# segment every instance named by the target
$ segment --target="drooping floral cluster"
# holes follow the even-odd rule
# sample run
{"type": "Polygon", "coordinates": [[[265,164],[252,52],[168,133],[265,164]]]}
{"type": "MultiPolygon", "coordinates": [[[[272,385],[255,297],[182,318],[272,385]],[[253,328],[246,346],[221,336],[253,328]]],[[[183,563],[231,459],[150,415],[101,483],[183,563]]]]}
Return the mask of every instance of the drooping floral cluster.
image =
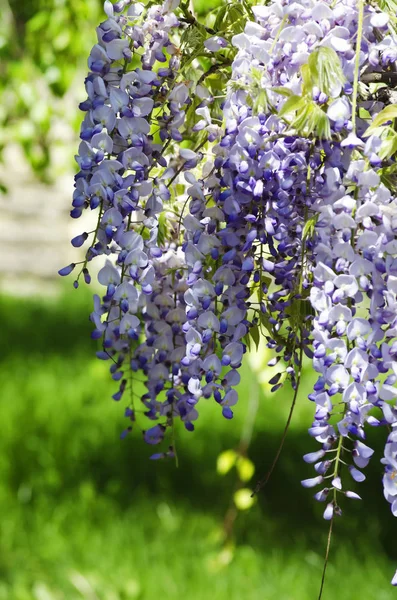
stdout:
{"type": "MultiPolygon", "coordinates": [[[[107,257],[97,279],[107,289],[103,297],[96,296],[92,319],[95,339],[102,340],[98,358],[111,361],[111,375],[120,385],[113,399],[129,398],[125,416],[131,421],[123,436],[134,427],[138,404],[153,423],[143,434],[147,444],[159,444],[178,418],[193,431],[200,398],[215,398],[225,418],[232,418],[240,376],[238,371],[248,346],[264,336],[275,357],[268,363],[279,368],[270,381],[274,392],[288,379],[297,395],[304,354],[310,359],[319,377],[309,398],[316,412],[309,432],[322,446],[303,457],[314,465],[316,476],[302,482],[305,487],[323,486],[314,498],[326,502],[325,520],[341,513],[337,494],[359,498],[340,478],[345,463],[352,479],[359,483],[374,451],[365,443],[367,427],[386,425],[389,430],[385,451],[384,491],[393,513],[397,517],[397,202],[395,178],[395,134],[389,124],[397,116],[372,84],[397,67],[397,39],[387,14],[358,0],[278,2],[248,10],[245,29],[234,36],[199,25],[185,3],[169,0],[149,8],[124,0],[113,5],[107,0],[105,9],[108,19],[98,27],[98,42],[91,52],[86,86],[88,99],[79,106],[86,114],[82,125],[72,217],[77,219],[86,208],[98,212],[96,229],[71,240],[76,248],[91,240],[80,272],[89,283],[88,264],[99,255],[107,257]],[[211,77],[226,73],[221,90],[211,77]],[[145,393],[137,396],[136,380],[145,383],[145,393]]],[[[168,452],[155,453],[153,459],[174,454],[173,440],[168,452]]],[[[59,271],[64,276],[76,268],[74,264],[59,271]]]]}

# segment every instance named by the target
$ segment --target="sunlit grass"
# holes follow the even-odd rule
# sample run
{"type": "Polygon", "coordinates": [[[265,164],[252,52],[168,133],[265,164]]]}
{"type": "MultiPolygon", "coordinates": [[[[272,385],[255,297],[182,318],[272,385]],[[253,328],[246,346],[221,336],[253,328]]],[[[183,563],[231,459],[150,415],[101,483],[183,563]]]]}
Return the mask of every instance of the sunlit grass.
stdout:
{"type": "MultiPolygon", "coordinates": [[[[216,402],[202,402],[195,433],[177,430],[177,442],[180,464],[149,461],[152,450],[143,444],[139,430],[121,442],[119,432],[125,427],[122,404],[110,400],[115,384],[108,379],[107,365],[92,358],[96,345],[90,341],[86,317],[91,300],[79,291],[52,305],[11,299],[0,303],[3,318],[0,375],[1,402],[0,473],[0,600],[154,600],[204,599],[209,595],[216,600],[316,600],[320,581],[327,526],[320,516],[324,507],[315,504],[309,491],[300,487],[299,480],[311,474],[300,455],[316,446],[305,431],[313,410],[305,398],[309,388],[310,373],[305,375],[296,416],[283,454],[269,484],[252,510],[240,514],[235,524],[233,546],[224,546],[222,524],[235,484],[233,472],[222,478],[216,472],[216,458],[222,450],[237,446],[251,395],[259,394],[259,414],[249,454],[256,466],[256,476],[262,476],[272,461],[289,408],[291,393],[287,388],[273,396],[265,395],[247,366],[243,372],[240,400],[233,421],[223,420],[216,402]]],[[[396,523],[382,497],[379,465],[375,459],[366,484],[359,488],[367,504],[344,503],[344,518],[336,523],[325,600],[392,599],[396,594],[390,584],[395,556],[396,523]]]]}

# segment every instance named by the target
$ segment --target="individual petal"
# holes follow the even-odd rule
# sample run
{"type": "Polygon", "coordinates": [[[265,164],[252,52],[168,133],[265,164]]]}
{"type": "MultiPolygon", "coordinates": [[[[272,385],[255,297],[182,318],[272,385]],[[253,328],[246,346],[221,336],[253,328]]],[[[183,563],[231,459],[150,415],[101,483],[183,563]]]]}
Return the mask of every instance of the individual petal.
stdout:
{"type": "Polygon", "coordinates": [[[71,263],[71,264],[63,268],[58,271],[58,274],[62,276],[66,276],[70,274],[74,269],[76,265],[75,263],[71,263]]]}
{"type": "Polygon", "coordinates": [[[349,470],[352,477],[355,481],[360,482],[364,481],[366,478],[366,476],[360,471],[353,466],[349,466],[349,470]]]}
{"type": "Polygon", "coordinates": [[[322,449],[316,452],[309,453],[303,456],[304,461],[308,463],[315,463],[325,455],[325,451],[322,449]]]}
{"type": "Polygon", "coordinates": [[[323,514],[323,518],[326,520],[330,520],[333,518],[334,512],[334,506],[333,502],[329,503],[328,503],[326,508],[323,514]]]}
{"type": "Polygon", "coordinates": [[[116,267],[113,266],[111,262],[107,259],[105,266],[99,271],[98,276],[98,280],[100,284],[107,286],[110,284],[117,285],[119,284],[121,279],[120,274],[116,267]]]}
{"type": "Polygon", "coordinates": [[[227,40],[225,38],[218,36],[214,36],[210,38],[209,38],[204,42],[204,46],[209,50],[212,52],[217,52],[221,50],[227,46],[228,44],[227,40]]]}
{"type": "Polygon", "coordinates": [[[151,445],[154,445],[159,443],[164,439],[165,427],[161,425],[157,425],[144,432],[144,438],[145,442],[151,445]]]}
{"type": "Polygon", "coordinates": [[[301,481],[302,486],[306,488],[314,487],[319,484],[322,483],[323,479],[323,477],[321,476],[317,476],[317,477],[306,479],[301,481]]]}

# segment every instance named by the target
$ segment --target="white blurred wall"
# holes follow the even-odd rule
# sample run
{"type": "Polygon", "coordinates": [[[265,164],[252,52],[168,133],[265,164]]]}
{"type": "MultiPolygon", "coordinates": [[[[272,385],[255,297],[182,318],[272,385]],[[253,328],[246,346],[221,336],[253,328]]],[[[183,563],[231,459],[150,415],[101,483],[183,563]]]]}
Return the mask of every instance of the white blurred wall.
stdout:
{"type": "MultiPolygon", "coordinates": [[[[75,221],[69,215],[73,191],[73,172],[57,176],[55,184],[47,185],[39,182],[25,160],[19,147],[11,145],[4,150],[4,163],[0,165],[0,180],[8,189],[6,194],[0,194],[0,292],[21,295],[43,295],[54,294],[61,289],[62,282],[56,271],[68,264],[82,259],[82,250],[73,248],[70,243],[70,239],[90,227],[90,214],[75,221]]],[[[67,280],[72,287],[73,274],[67,280]]],[[[73,153],[73,148],[69,147],[69,152],[73,153]]]]}

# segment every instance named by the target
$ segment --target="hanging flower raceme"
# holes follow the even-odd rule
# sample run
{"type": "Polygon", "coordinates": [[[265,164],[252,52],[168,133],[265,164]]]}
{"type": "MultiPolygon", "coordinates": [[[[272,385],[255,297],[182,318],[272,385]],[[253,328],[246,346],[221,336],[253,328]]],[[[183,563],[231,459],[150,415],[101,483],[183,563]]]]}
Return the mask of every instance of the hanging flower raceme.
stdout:
{"type": "MultiPolygon", "coordinates": [[[[289,379],[296,398],[305,354],[319,376],[309,397],[315,416],[308,434],[322,445],[303,458],[315,468],[314,476],[302,482],[305,487],[321,486],[314,498],[326,503],[325,520],[341,514],[339,496],[359,499],[349,484],[365,480],[364,469],[374,453],[365,436],[369,427],[389,427],[384,458],[384,494],[397,517],[397,437],[397,203],[395,177],[395,109],[388,105],[388,94],[376,87],[392,77],[397,65],[397,39],[387,14],[358,0],[278,2],[246,9],[246,27],[232,36],[233,23],[219,32],[198,23],[185,2],[170,0],[148,7],[125,0],[113,4],[105,1],[106,21],[97,29],[98,41],[91,52],[86,87],[88,98],[79,107],[86,113],[82,126],[72,216],[78,219],[85,210],[97,212],[95,231],[82,233],[72,240],[73,247],[88,246],[80,273],[88,284],[91,260],[103,257],[97,280],[106,289],[103,297],[95,296],[92,337],[102,343],[97,357],[111,362],[110,373],[119,386],[112,398],[127,401],[126,415],[130,423],[121,436],[132,430],[141,411],[150,422],[142,434],[150,446],[168,439],[167,429],[173,429],[170,449],[155,453],[152,458],[175,456],[175,419],[192,432],[200,404],[213,397],[225,418],[232,419],[244,353],[263,335],[274,354],[268,365],[278,367],[270,382],[274,392],[289,379]]],[[[69,275],[77,265],[61,268],[60,275],[69,275]]]]}
{"type": "MultiPolygon", "coordinates": [[[[166,418],[166,425],[171,425],[174,417],[178,415],[190,431],[197,414],[193,406],[203,394],[198,383],[203,364],[190,365],[184,340],[185,306],[182,290],[185,284],[184,267],[180,262],[178,216],[175,211],[178,201],[173,192],[180,174],[195,167],[202,157],[201,153],[176,145],[193,132],[203,142],[218,139],[220,127],[212,123],[211,108],[212,98],[207,89],[198,83],[195,93],[195,111],[201,120],[186,125],[186,110],[192,103],[190,84],[179,75],[183,56],[179,47],[184,37],[184,28],[174,12],[180,2],[167,0],[162,6],[152,6],[146,10],[141,4],[105,2],[107,20],[97,29],[98,39],[88,61],[90,72],[86,80],[88,99],[79,106],[87,113],[82,126],[79,153],[76,159],[81,169],[77,176],[71,216],[77,219],[85,209],[97,210],[98,216],[95,232],[81,234],[71,241],[78,248],[93,234],[81,271],[86,281],[91,281],[87,264],[103,254],[108,258],[98,274],[98,282],[107,289],[102,299],[97,295],[91,319],[95,327],[92,337],[102,341],[102,349],[97,352],[98,358],[111,361],[111,375],[121,385],[113,397],[118,402],[125,394],[134,397],[133,386],[135,375],[143,374],[149,390],[141,398],[150,419],[166,418]]],[[[214,355],[210,363],[218,375],[223,366],[214,355]]],[[[164,437],[149,434],[144,437],[151,445],[164,437]]],[[[68,275],[77,265],[71,265],[59,271],[61,275],[68,275]]],[[[127,417],[135,419],[135,410],[129,407],[127,417]]],[[[224,365],[230,353],[230,347],[225,350],[224,365]]],[[[193,355],[196,347],[192,338],[190,345],[193,355]]],[[[163,424],[157,432],[166,430],[163,424]]],[[[229,404],[233,403],[229,393],[229,404]]]]}
{"type": "MultiPolygon", "coordinates": [[[[373,151],[378,145],[372,136],[366,143],[365,123],[357,118],[356,110],[363,106],[373,118],[384,107],[379,103],[358,102],[353,90],[357,87],[359,71],[369,73],[382,70],[382,52],[396,47],[394,39],[390,34],[378,42],[376,27],[386,27],[387,19],[367,8],[363,11],[359,44],[365,37],[364,54],[366,59],[354,64],[348,47],[332,37],[334,28],[339,32],[344,23],[349,41],[356,27],[349,11],[344,14],[341,3],[317,21],[325,38],[335,47],[342,70],[344,85],[331,93],[336,99],[321,101],[326,104],[332,138],[323,147],[322,165],[319,174],[322,180],[322,189],[313,191],[316,198],[312,206],[314,219],[309,259],[312,265],[310,300],[315,316],[313,323],[313,365],[320,375],[310,399],[316,404],[315,419],[309,433],[323,445],[323,459],[314,466],[318,476],[303,482],[306,486],[321,484],[329,477],[332,497],[323,515],[328,519],[340,512],[336,494],[342,490],[340,474],[342,454],[346,443],[351,446],[353,462],[349,467],[351,476],[358,482],[366,477],[355,467],[365,467],[374,451],[364,443],[366,424],[373,426],[394,422],[395,416],[388,402],[396,397],[395,375],[391,368],[388,340],[394,333],[396,314],[387,306],[394,301],[388,289],[388,277],[392,276],[395,259],[396,229],[391,226],[389,215],[394,213],[396,200],[382,183],[378,172],[383,163],[373,151]],[[373,407],[382,408],[384,418],[375,418],[373,407]],[[387,367],[382,359],[385,354],[388,360],[387,367]],[[380,379],[382,374],[389,374],[385,380],[380,379]],[[334,414],[333,423],[328,422],[334,414]]],[[[328,498],[330,490],[328,486],[315,497],[323,501],[328,498]]],[[[356,494],[346,491],[345,496],[356,498],[356,494]]],[[[361,20],[357,11],[356,20],[361,20]]],[[[328,97],[332,90],[326,90],[328,97]]]]}

